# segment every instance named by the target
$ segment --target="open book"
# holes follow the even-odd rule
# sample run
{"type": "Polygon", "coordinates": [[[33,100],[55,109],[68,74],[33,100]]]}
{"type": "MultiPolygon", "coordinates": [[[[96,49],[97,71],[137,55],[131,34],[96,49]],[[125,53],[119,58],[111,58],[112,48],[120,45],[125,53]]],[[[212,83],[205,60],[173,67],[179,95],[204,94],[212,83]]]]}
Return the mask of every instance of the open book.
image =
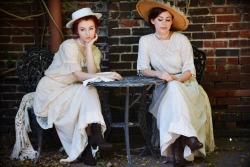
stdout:
{"type": "MultiPolygon", "coordinates": [[[[105,82],[108,82],[113,81],[116,79],[111,79],[106,77],[100,76],[92,78],[91,78],[83,81],[83,85],[86,86],[90,81],[90,83],[99,82],[103,82],[101,81],[105,82]]],[[[99,72],[101,73],[96,73],[99,74],[107,74],[111,72],[99,72]]]]}

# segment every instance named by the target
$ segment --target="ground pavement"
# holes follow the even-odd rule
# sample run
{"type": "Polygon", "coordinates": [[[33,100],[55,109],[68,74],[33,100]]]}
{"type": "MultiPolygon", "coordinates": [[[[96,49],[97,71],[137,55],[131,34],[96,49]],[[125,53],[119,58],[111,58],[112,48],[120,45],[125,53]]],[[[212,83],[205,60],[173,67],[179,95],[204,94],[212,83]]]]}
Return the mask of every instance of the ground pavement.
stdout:
{"type": "MultiPolygon", "coordinates": [[[[207,155],[205,159],[201,158],[197,158],[192,162],[186,165],[188,167],[250,167],[250,138],[215,138],[216,148],[214,152],[207,155]]],[[[113,143],[113,150],[108,150],[102,151],[98,153],[98,163],[97,167],[125,167],[127,161],[126,156],[125,143],[113,143]]],[[[62,158],[66,158],[66,154],[58,151],[58,147],[52,144],[45,144],[43,148],[39,163],[36,165],[39,167],[83,167],[87,166],[83,164],[80,160],[73,163],[67,164],[62,164],[58,162],[62,158]]],[[[140,156],[139,154],[144,143],[139,143],[135,145],[131,145],[132,163],[132,167],[172,167],[173,165],[170,158],[160,157],[157,159],[150,155],[146,156],[140,156]]],[[[16,160],[11,160],[9,157],[11,153],[15,140],[15,135],[9,136],[1,136],[0,155],[0,166],[7,167],[29,167],[34,166],[31,160],[20,161],[16,160]]]]}

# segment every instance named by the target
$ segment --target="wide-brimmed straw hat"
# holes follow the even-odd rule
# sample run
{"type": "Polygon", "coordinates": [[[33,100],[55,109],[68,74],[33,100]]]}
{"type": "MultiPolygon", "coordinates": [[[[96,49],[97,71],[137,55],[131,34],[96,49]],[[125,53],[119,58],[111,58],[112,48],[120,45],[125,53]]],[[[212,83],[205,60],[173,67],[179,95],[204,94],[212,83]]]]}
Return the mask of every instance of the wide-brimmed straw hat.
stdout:
{"type": "Polygon", "coordinates": [[[170,12],[173,16],[174,17],[173,20],[172,28],[175,30],[179,31],[184,30],[188,27],[188,20],[184,14],[177,7],[173,6],[172,7],[168,1],[168,3],[164,3],[163,0],[157,0],[159,1],[153,0],[141,0],[137,3],[136,7],[137,11],[142,18],[147,21],[149,21],[151,20],[148,20],[148,16],[151,10],[152,9],[156,7],[162,8],[170,12]]]}
{"type": "Polygon", "coordinates": [[[67,28],[72,28],[72,26],[74,22],[75,21],[81,18],[87,16],[92,16],[90,15],[95,16],[98,18],[96,19],[100,19],[102,15],[101,13],[97,13],[91,12],[93,11],[89,8],[83,8],[81,9],[80,9],[76,11],[73,13],[72,14],[72,20],[69,21],[66,25],[67,28]]]}

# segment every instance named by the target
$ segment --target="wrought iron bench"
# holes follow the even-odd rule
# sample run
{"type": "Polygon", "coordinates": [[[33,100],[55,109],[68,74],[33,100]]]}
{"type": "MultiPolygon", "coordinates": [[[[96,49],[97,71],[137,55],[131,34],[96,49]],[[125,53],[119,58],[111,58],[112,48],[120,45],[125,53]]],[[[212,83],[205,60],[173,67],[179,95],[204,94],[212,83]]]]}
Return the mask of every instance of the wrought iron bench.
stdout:
{"type": "MultiPolygon", "coordinates": [[[[18,76],[23,87],[26,93],[34,92],[36,89],[37,85],[40,80],[44,75],[44,71],[48,68],[52,61],[54,56],[50,51],[45,48],[37,47],[36,47],[30,50],[24,55],[18,58],[16,64],[16,68],[18,76]]],[[[38,162],[39,158],[42,148],[43,130],[40,126],[36,120],[36,116],[34,112],[33,108],[28,108],[28,111],[31,122],[31,126],[32,130],[37,136],[38,145],[36,158],[34,161],[35,165],[38,162]]],[[[51,130],[46,130],[49,131],[51,130]]]]}
{"type": "MultiPolygon", "coordinates": [[[[200,84],[202,80],[203,77],[206,64],[206,56],[205,52],[202,51],[197,48],[198,47],[192,46],[193,50],[194,58],[194,63],[196,70],[196,78],[198,83],[200,84]]],[[[151,140],[153,147],[154,145],[155,150],[159,150],[159,143],[160,141],[159,136],[159,132],[157,128],[156,118],[153,118],[152,113],[151,115],[148,111],[147,118],[147,124],[149,131],[148,137],[150,137],[151,138],[147,140],[151,140]]],[[[156,155],[147,147],[146,145],[141,153],[142,157],[143,156],[150,154],[156,155]]]]}

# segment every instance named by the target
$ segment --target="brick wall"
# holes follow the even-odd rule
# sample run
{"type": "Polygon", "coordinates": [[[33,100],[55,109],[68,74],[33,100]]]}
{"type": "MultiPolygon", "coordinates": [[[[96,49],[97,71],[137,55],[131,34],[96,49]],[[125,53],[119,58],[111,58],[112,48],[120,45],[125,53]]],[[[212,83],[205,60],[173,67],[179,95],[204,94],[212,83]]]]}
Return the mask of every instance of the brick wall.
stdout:
{"type": "MultiPolygon", "coordinates": [[[[207,53],[207,64],[203,80],[201,84],[208,94],[212,106],[215,131],[217,136],[249,136],[250,104],[250,13],[249,0],[190,0],[188,14],[188,18],[190,22],[188,29],[183,32],[190,39],[191,43],[207,53]]],[[[35,7],[32,0],[27,0],[23,3],[16,0],[6,1],[0,2],[0,40],[0,52],[1,92],[0,113],[1,117],[0,126],[0,133],[14,133],[14,117],[16,113],[22,97],[25,93],[16,75],[16,72],[12,70],[15,65],[15,60],[29,49],[37,45],[49,47],[49,43],[48,14],[37,17],[38,23],[37,30],[34,26],[34,17],[25,19],[17,18],[4,12],[5,11],[21,17],[33,15],[35,7]],[[35,31],[39,31],[38,35],[34,35],[35,31]],[[35,45],[35,40],[39,41],[35,45]]],[[[103,60],[102,65],[103,71],[109,70],[113,70],[117,71],[123,75],[136,75],[136,64],[139,38],[143,35],[153,32],[148,27],[146,22],[141,19],[135,9],[135,6],[138,0],[127,0],[121,1],[111,0],[107,1],[103,0],[92,0],[83,1],[77,0],[75,1],[62,1],[63,26],[71,17],[71,13],[76,9],[83,7],[90,6],[94,11],[103,13],[99,34],[100,37],[97,43],[103,54],[103,60]]],[[[187,1],[183,0],[178,0],[177,4],[183,11],[187,11],[186,5],[187,1]]],[[[38,13],[46,12],[41,1],[36,2],[38,13]]],[[[64,38],[67,39],[72,37],[69,29],[63,28],[64,38]]],[[[113,91],[108,100],[114,101],[117,92],[113,91]]],[[[169,1],[173,4],[173,0],[169,1]]]]}

